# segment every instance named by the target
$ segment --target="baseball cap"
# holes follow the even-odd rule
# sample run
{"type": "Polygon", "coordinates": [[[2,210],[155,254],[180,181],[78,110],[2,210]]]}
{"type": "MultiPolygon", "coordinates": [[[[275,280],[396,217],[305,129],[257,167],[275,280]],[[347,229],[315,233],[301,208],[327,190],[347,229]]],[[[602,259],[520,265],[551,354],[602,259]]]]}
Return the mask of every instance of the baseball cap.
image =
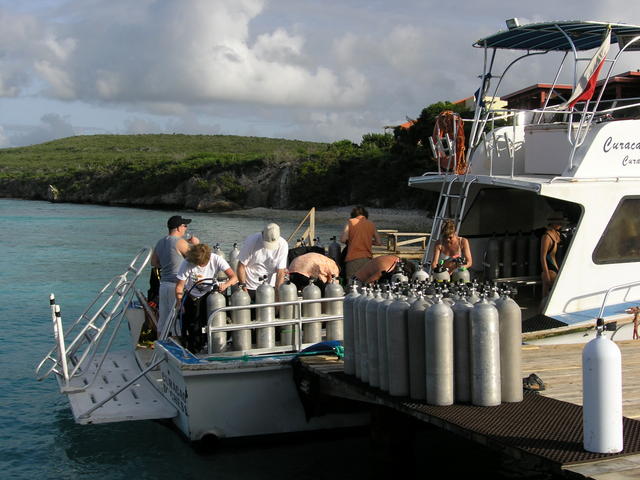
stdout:
{"type": "Polygon", "coordinates": [[[263,243],[265,248],[269,250],[275,250],[278,246],[280,235],[280,229],[278,225],[274,223],[270,223],[263,229],[262,234],[263,243]]]}
{"type": "Polygon", "coordinates": [[[193,220],[185,218],[184,218],[178,215],[177,215],[170,217],[167,223],[167,227],[170,229],[174,229],[179,227],[184,224],[188,224],[193,220]]]}

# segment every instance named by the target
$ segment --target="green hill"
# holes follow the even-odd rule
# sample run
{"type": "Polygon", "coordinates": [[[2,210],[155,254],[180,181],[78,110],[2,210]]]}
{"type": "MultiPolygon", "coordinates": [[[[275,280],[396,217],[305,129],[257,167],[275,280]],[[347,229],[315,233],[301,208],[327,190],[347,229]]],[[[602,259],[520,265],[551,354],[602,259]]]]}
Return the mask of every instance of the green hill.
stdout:
{"type": "Polygon", "coordinates": [[[0,196],[73,202],[164,207],[181,207],[207,211],[214,211],[254,207],[295,208],[324,207],[359,203],[381,207],[423,207],[424,194],[408,188],[406,182],[408,176],[424,173],[424,160],[418,156],[409,157],[392,152],[395,144],[393,135],[367,134],[360,145],[344,140],[330,144],[270,138],[211,135],[158,134],[154,135],[97,135],[72,137],[26,147],[0,149],[0,196]]]}

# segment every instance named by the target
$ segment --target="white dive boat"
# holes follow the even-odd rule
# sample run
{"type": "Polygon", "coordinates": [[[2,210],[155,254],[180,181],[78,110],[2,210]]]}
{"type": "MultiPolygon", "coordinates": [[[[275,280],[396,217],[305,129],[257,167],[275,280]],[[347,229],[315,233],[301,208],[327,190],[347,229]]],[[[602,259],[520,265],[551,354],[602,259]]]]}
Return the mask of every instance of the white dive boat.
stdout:
{"type": "Polygon", "coordinates": [[[458,147],[459,128],[434,137],[431,142],[434,157],[439,159],[439,170],[408,179],[410,186],[440,193],[425,260],[428,264],[444,218],[454,218],[461,235],[470,239],[473,259],[472,273],[477,279],[513,282],[519,285],[517,300],[523,309],[524,342],[583,343],[594,337],[595,318],[604,317],[616,340],[631,339],[636,328],[627,309],[640,304],[640,202],[640,98],[621,98],[618,89],[610,88],[612,73],[622,56],[630,57],[640,51],[640,26],[582,21],[566,21],[519,25],[516,19],[506,22],[509,28],[476,42],[473,46],[484,49],[484,69],[475,101],[475,109],[466,155],[458,147]],[[557,57],[559,65],[554,82],[543,87],[543,103],[532,108],[494,108],[508,77],[527,78],[526,61],[542,57],[557,57]],[[540,239],[536,235],[552,212],[559,212],[570,222],[559,250],[560,270],[548,296],[542,299],[540,281],[540,239]],[[503,72],[492,72],[504,50],[519,51],[503,72]],[[562,67],[573,73],[573,88],[557,84],[562,67]],[[593,92],[588,90],[599,74],[601,79],[593,92]]]}
{"type": "Polygon", "coordinates": [[[295,382],[292,364],[300,355],[341,353],[339,342],[342,338],[342,292],[332,288],[333,297],[307,299],[299,298],[294,287],[295,300],[230,307],[215,306],[203,331],[209,341],[204,351],[193,353],[182,347],[177,339],[167,338],[156,341],[153,348],[139,348],[138,341],[145,318],[152,314],[144,296],[135,286],[150,258],[151,248],[140,251],[123,274],[117,276],[106,285],[91,304],[71,326],[63,327],[59,308],[51,296],[52,319],[56,344],[36,368],[37,379],[44,379],[53,373],[58,381],[61,392],[67,394],[76,423],[85,424],[151,419],[170,419],[189,441],[246,437],[361,426],[369,423],[368,413],[355,404],[323,405],[321,416],[308,415],[295,382]],[[117,335],[123,323],[129,327],[129,336],[117,335]],[[256,309],[258,321],[251,321],[250,309],[256,309]],[[294,332],[287,336],[275,331],[281,328],[294,332]],[[276,307],[280,308],[279,318],[273,313],[276,307]],[[255,331],[253,344],[249,330],[255,331]]]}

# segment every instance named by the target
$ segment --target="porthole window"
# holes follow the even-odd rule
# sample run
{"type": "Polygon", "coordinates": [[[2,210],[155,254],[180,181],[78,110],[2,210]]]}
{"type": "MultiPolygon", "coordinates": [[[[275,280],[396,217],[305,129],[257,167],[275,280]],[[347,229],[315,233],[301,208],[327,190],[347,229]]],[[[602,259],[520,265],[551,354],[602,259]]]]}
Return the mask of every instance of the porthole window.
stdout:
{"type": "Polygon", "coordinates": [[[623,198],[618,206],[601,237],[597,245],[593,254],[593,261],[597,264],[624,263],[640,261],[640,214],[640,198],[623,198]]]}

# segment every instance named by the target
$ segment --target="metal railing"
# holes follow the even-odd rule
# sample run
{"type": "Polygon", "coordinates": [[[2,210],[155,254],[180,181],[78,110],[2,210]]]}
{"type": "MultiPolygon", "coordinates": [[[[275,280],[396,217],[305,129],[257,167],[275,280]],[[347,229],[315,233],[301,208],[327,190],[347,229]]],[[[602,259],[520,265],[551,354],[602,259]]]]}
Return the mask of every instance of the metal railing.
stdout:
{"type": "Polygon", "coordinates": [[[600,309],[597,318],[602,318],[606,305],[607,300],[610,293],[614,291],[625,289],[629,289],[633,287],[640,286],[640,281],[636,281],[628,283],[622,284],[609,288],[606,292],[600,309]]]}
{"type": "Polygon", "coordinates": [[[52,304],[52,318],[56,343],[35,368],[37,380],[42,380],[54,372],[62,379],[61,390],[68,392],[85,391],[94,381],[115,339],[125,313],[134,296],[134,286],[150,258],[152,249],[144,247],[134,258],[123,273],[115,277],[106,284],[90,304],[67,330],[63,329],[59,306],[52,304]],[[109,328],[113,329],[102,351],[103,354],[97,363],[92,379],[84,378],[81,386],[72,386],[70,382],[72,378],[83,375],[98,353],[109,328]],[[71,343],[67,346],[64,339],[73,337],[71,343]]]}
{"type": "Polygon", "coordinates": [[[338,297],[328,297],[316,299],[300,299],[292,301],[277,302],[265,304],[254,304],[222,307],[215,310],[208,316],[207,326],[203,328],[203,333],[207,335],[208,345],[207,350],[208,354],[216,353],[222,356],[268,353],[290,351],[297,352],[313,343],[303,343],[303,325],[318,322],[333,322],[343,320],[343,314],[324,314],[319,316],[307,317],[302,317],[302,306],[306,304],[340,302],[344,301],[344,296],[338,297]],[[291,344],[264,348],[253,348],[249,350],[240,350],[221,352],[213,352],[213,335],[217,333],[239,331],[275,327],[284,327],[286,326],[296,326],[291,344]],[[222,326],[212,326],[213,322],[220,313],[271,307],[289,306],[294,305],[294,318],[262,322],[253,321],[245,324],[230,324],[222,326]]]}

